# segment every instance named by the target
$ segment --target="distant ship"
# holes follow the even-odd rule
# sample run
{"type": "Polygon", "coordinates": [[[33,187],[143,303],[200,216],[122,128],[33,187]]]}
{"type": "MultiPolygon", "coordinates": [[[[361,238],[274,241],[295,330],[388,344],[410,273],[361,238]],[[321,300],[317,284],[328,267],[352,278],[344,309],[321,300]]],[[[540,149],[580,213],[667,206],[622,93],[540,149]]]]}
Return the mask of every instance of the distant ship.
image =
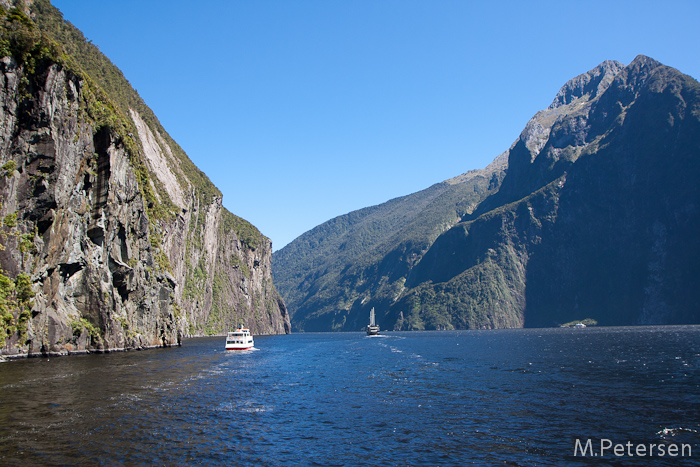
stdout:
{"type": "Polygon", "coordinates": [[[370,312],[370,321],[366,331],[368,336],[375,335],[379,334],[380,328],[375,322],[375,311],[373,307],[370,312]]]}
{"type": "Polygon", "coordinates": [[[247,328],[240,327],[235,331],[227,333],[225,349],[228,350],[248,350],[254,347],[254,341],[252,336],[247,328]]]}

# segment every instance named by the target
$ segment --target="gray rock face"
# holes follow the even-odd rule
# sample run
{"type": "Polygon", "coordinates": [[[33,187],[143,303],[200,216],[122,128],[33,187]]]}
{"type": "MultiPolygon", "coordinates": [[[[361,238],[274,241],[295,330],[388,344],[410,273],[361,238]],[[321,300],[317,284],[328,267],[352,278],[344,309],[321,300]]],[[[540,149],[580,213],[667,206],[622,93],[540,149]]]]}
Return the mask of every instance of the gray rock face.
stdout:
{"type": "Polygon", "coordinates": [[[136,110],[131,112],[139,154],[132,154],[122,138],[110,125],[98,124],[86,114],[86,82],[57,63],[31,77],[32,86],[26,86],[27,71],[10,56],[0,59],[0,164],[4,168],[0,180],[0,215],[4,221],[1,238],[0,265],[9,279],[24,274],[31,278],[31,317],[23,322],[18,309],[8,311],[4,332],[8,335],[0,352],[5,355],[58,354],[178,345],[184,336],[219,333],[240,323],[249,326],[254,334],[289,333],[289,321],[284,304],[272,285],[270,270],[271,243],[254,228],[222,208],[221,197],[214,196],[208,204],[196,193],[195,186],[181,170],[166,139],[144,121],[136,110]],[[149,184],[159,202],[178,213],[158,217],[144,194],[144,182],[149,184]],[[239,237],[240,225],[253,232],[247,245],[239,237]],[[134,169],[135,156],[146,161],[146,170],[134,169]],[[147,172],[148,180],[138,176],[147,172]]]}
{"type": "Polygon", "coordinates": [[[580,75],[568,81],[560,90],[557,94],[549,109],[553,109],[570,104],[579,99],[584,98],[587,100],[591,100],[601,95],[608,87],[618,73],[624,69],[624,65],[616,61],[607,60],[588,72],[580,75]]]}

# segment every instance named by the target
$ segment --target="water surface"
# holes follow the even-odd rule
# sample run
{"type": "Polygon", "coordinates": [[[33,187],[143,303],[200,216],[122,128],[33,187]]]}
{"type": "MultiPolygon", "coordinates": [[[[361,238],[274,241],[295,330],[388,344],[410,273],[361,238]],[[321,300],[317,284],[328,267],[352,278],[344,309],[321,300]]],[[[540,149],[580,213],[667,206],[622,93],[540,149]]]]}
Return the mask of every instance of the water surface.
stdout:
{"type": "Polygon", "coordinates": [[[355,333],[255,337],[257,351],[225,352],[223,338],[188,339],[181,348],[17,361],[0,364],[0,464],[5,465],[338,465],[697,465],[700,452],[700,327],[653,327],[387,333],[377,338],[355,333]],[[574,456],[575,439],[610,440],[615,443],[656,444],[691,443],[693,457],[615,457],[610,450],[603,458],[574,456]]]}

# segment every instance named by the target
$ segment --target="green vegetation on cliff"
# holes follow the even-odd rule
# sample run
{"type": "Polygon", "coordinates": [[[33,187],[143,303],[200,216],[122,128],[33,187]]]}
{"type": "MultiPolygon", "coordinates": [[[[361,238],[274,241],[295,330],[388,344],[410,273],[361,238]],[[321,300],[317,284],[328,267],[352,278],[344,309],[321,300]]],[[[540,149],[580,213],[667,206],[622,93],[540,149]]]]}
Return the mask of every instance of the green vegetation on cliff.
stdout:
{"type": "Polygon", "coordinates": [[[32,291],[30,278],[26,275],[20,273],[13,281],[0,272],[0,348],[6,344],[6,339],[10,338],[17,333],[17,340],[21,345],[26,338],[27,324],[31,316],[31,300],[34,296],[34,292],[32,291]]]}
{"type": "MultiPolygon", "coordinates": [[[[27,325],[31,315],[32,300],[36,294],[32,289],[31,278],[23,273],[18,273],[14,279],[9,278],[4,271],[0,271],[0,347],[6,346],[6,340],[16,335],[17,341],[21,346],[27,338],[27,325]]],[[[9,215],[5,217],[3,224],[0,228],[0,251],[5,250],[7,241],[17,241],[23,253],[34,247],[33,235],[19,233],[16,228],[16,213],[8,223],[9,215]]]]}

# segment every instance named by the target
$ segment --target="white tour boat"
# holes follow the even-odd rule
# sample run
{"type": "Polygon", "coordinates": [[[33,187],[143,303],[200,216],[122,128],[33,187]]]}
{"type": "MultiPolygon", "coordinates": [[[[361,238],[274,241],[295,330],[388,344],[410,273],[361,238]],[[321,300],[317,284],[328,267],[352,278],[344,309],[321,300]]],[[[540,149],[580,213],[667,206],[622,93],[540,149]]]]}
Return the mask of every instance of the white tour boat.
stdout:
{"type": "Polygon", "coordinates": [[[252,336],[248,328],[239,327],[236,331],[227,333],[225,349],[228,350],[246,350],[250,349],[254,347],[254,341],[252,336]]]}

